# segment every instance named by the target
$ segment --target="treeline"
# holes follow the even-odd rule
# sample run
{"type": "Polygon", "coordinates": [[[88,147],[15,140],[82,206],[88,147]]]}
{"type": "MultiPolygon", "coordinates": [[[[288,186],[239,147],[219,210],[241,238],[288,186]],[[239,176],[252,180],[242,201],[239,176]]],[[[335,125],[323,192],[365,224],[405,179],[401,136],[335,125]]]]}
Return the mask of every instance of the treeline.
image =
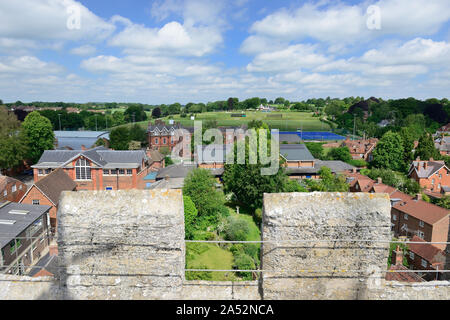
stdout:
{"type": "Polygon", "coordinates": [[[124,112],[107,110],[104,114],[85,110],[78,113],[70,113],[65,110],[58,111],[50,110],[43,110],[39,111],[40,114],[50,120],[54,130],[77,130],[81,129],[90,130],[104,130],[113,127],[119,126],[128,123],[144,121],[148,119],[147,115],[142,106],[129,106],[124,112]]]}

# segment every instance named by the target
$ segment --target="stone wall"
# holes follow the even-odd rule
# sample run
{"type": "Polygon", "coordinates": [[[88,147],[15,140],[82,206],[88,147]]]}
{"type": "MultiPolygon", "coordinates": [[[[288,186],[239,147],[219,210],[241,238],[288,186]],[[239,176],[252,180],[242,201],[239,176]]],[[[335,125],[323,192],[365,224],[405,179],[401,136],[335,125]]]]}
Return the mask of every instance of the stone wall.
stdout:
{"type": "Polygon", "coordinates": [[[196,300],[202,299],[237,300],[282,299],[373,299],[377,300],[414,299],[448,300],[450,296],[450,282],[446,281],[407,284],[384,281],[390,236],[390,205],[388,196],[377,194],[318,193],[268,194],[264,195],[263,238],[264,242],[261,252],[262,269],[266,271],[260,281],[236,282],[188,281],[184,280],[184,214],[181,190],[130,190],[126,191],[112,191],[64,192],[59,207],[59,218],[58,240],[61,269],[55,278],[34,278],[0,275],[0,300],[17,299],[29,300],[42,299],[163,299],[196,300]],[[386,240],[386,243],[341,241],[354,239],[373,240],[386,240]],[[301,242],[287,242],[294,239],[307,241],[301,242]]]}
{"type": "Polygon", "coordinates": [[[159,192],[147,190],[129,190],[127,191],[112,191],[64,192],[61,199],[59,209],[58,248],[63,268],[60,276],[65,288],[65,299],[179,299],[184,278],[185,255],[184,248],[184,210],[181,190],[163,190],[159,192]]]}
{"type": "Polygon", "coordinates": [[[266,271],[262,277],[263,299],[360,299],[368,288],[369,275],[378,270],[386,270],[388,254],[389,243],[341,241],[358,239],[367,240],[390,240],[390,203],[388,195],[380,194],[345,193],[289,193],[285,194],[265,194],[264,199],[262,236],[264,243],[262,247],[262,269],[266,271]],[[289,242],[285,240],[305,240],[305,242],[289,242]]]}

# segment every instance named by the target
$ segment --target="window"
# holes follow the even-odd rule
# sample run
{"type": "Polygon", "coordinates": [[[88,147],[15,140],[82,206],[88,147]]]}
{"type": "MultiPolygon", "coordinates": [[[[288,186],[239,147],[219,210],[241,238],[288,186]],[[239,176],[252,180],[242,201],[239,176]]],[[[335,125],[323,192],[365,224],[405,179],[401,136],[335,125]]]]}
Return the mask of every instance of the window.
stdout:
{"type": "Polygon", "coordinates": [[[421,263],[422,267],[426,268],[427,266],[427,261],[423,259],[422,258],[421,263]]]}
{"type": "Polygon", "coordinates": [[[22,190],[22,185],[19,185],[19,190],[22,190]]]}
{"type": "Polygon", "coordinates": [[[109,175],[110,173],[110,171],[108,170],[103,170],[103,175],[109,175]]]}
{"type": "Polygon", "coordinates": [[[15,184],[13,187],[12,185],[12,191],[13,193],[17,191],[17,188],[15,184]]]}
{"type": "Polygon", "coordinates": [[[422,221],[420,221],[419,224],[420,227],[424,227],[424,222],[422,221]]]}
{"type": "Polygon", "coordinates": [[[27,237],[30,238],[34,236],[38,231],[42,229],[43,223],[42,218],[41,218],[37,220],[27,229],[27,237]]]}
{"type": "Polygon", "coordinates": [[[414,256],[415,257],[413,252],[411,252],[409,253],[410,259],[414,260],[414,256]]]}
{"type": "Polygon", "coordinates": [[[132,169],[127,169],[127,175],[132,175],[133,173],[132,169]]]}
{"type": "Polygon", "coordinates": [[[125,174],[125,170],[123,169],[119,169],[119,175],[124,175],[125,174]]]}
{"type": "Polygon", "coordinates": [[[40,200],[32,200],[32,204],[35,205],[40,205],[40,200]]]}
{"type": "Polygon", "coordinates": [[[3,195],[6,197],[8,193],[7,190],[4,190],[3,195]]]}
{"type": "Polygon", "coordinates": [[[111,175],[116,175],[117,174],[117,170],[113,169],[115,170],[111,170],[111,175]]]}
{"type": "Polygon", "coordinates": [[[20,248],[21,244],[21,240],[19,239],[14,239],[16,240],[12,240],[9,244],[10,248],[10,254],[13,254],[16,250],[20,248]]]}
{"type": "Polygon", "coordinates": [[[43,170],[41,169],[38,170],[38,175],[43,175],[43,170]]]}
{"type": "Polygon", "coordinates": [[[86,159],[79,159],[76,163],[76,167],[75,165],[76,171],[76,180],[91,180],[91,169],[89,163],[86,159]]]}
{"type": "Polygon", "coordinates": [[[435,183],[435,179],[432,179],[432,185],[436,184],[435,183]]]}
{"type": "Polygon", "coordinates": [[[398,220],[397,219],[397,216],[395,214],[392,216],[394,221],[398,220]]]}
{"type": "Polygon", "coordinates": [[[163,138],[163,144],[166,144],[167,143],[167,139],[165,138],[163,138]]]}
{"type": "Polygon", "coordinates": [[[159,143],[159,139],[157,138],[154,140],[156,145],[157,144],[159,143]]]}
{"type": "Polygon", "coordinates": [[[51,169],[46,169],[45,172],[46,176],[47,175],[51,173],[51,169]]]}
{"type": "Polygon", "coordinates": [[[404,217],[405,220],[408,220],[408,214],[405,214],[404,217]]]}
{"type": "Polygon", "coordinates": [[[423,239],[424,239],[424,232],[420,231],[417,232],[418,236],[419,237],[423,239]]]}
{"type": "Polygon", "coordinates": [[[106,190],[107,191],[111,191],[114,189],[111,187],[106,187],[105,191],[106,190]]]}

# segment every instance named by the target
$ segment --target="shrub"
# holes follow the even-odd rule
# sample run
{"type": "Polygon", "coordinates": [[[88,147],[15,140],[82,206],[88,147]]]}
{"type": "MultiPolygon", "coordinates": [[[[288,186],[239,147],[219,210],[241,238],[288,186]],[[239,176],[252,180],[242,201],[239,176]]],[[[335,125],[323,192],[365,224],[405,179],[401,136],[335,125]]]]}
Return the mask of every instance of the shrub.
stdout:
{"type": "MultiPolygon", "coordinates": [[[[254,261],[251,257],[246,254],[241,254],[236,257],[235,258],[235,262],[234,264],[237,270],[253,270],[255,269],[255,265],[254,261]]],[[[237,274],[245,280],[252,280],[252,276],[251,272],[237,272],[237,274]]]]}
{"type": "Polygon", "coordinates": [[[259,208],[255,210],[254,214],[254,218],[257,223],[261,223],[262,221],[262,209],[259,208]]]}
{"type": "Polygon", "coordinates": [[[195,205],[189,196],[183,196],[184,205],[185,227],[185,235],[186,239],[191,240],[193,239],[195,229],[195,225],[194,222],[198,214],[198,212],[195,206],[195,205]]]}
{"type": "Polygon", "coordinates": [[[240,219],[233,217],[229,217],[227,226],[226,226],[224,231],[226,240],[233,241],[245,241],[247,237],[247,235],[250,231],[250,228],[247,221],[242,219],[240,219]]]}

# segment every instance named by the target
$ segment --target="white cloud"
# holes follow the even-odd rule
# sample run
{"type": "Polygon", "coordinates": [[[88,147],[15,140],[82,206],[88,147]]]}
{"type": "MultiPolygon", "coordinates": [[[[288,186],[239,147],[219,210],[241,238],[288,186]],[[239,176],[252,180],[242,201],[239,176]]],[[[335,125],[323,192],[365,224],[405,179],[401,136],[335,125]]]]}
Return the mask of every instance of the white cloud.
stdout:
{"type": "Polygon", "coordinates": [[[322,55],[315,52],[316,46],[311,45],[297,44],[298,45],[293,45],[281,50],[262,53],[256,56],[254,60],[246,67],[249,72],[272,72],[291,71],[300,68],[309,68],[329,62],[330,59],[322,55]]]}
{"type": "Polygon", "coordinates": [[[195,56],[202,56],[212,52],[223,40],[221,34],[216,29],[207,27],[191,27],[183,25],[177,22],[171,22],[166,24],[161,28],[148,28],[141,25],[133,24],[128,26],[121,32],[113,37],[108,43],[113,46],[123,47],[125,52],[132,53],[137,51],[144,52],[151,54],[158,53],[166,55],[195,56]]]}
{"type": "Polygon", "coordinates": [[[362,4],[354,5],[348,5],[341,1],[333,2],[329,6],[307,3],[294,10],[290,10],[283,8],[254,23],[250,30],[255,35],[262,37],[276,38],[288,41],[310,38],[329,43],[355,43],[362,40],[367,41],[388,34],[411,36],[430,35],[439,30],[450,17],[450,2],[446,0],[429,0],[424,4],[423,0],[382,0],[378,1],[367,1],[362,4]],[[369,30],[366,23],[368,18],[367,11],[368,5],[375,5],[380,8],[381,18],[381,30],[369,30]]]}
{"type": "Polygon", "coordinates": [[[76,40],[87,39],[94,40],[103,39],[110,35],[114,30],[114,25],[107,22],[97,16],[79,2],[72,0],[23,0],[19,1],[0,1],[0,8],[0,38],[28,39],[33,41],[44,40],[76,40]],[[66,10],[71,7],[75,7],[79,8],[81,25],[79,29],[69,29],[67,23],[72,14],[66,10]]]}
{"type": "Polygon", "coordinates": [[[33,56],[22,56],[18,57],[0,57],[0,74],[6,77],[13,76],[42,75],[61,73],[64,69],[63,67],[56,64],[43,61],[33,56]]]}
{"type": "Polygon", "coordinates": [[[96,50],[96,49],[94,46],[90,45],[85,45],[78,47],[74,48],[71,50],[70,51],[71,54],[82,56],[87,56],[95,54],[96,50]]]}

